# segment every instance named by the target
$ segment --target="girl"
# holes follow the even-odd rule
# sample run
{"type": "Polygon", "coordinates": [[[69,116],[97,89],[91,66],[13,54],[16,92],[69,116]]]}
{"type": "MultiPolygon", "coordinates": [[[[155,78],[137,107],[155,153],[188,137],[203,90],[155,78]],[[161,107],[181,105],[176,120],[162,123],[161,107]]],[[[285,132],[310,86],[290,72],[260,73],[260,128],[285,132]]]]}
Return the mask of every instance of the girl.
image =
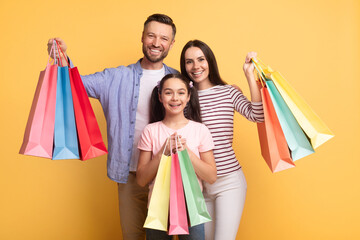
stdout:
{"type": "MultiPolygon", "coordinates": [[[[173,150],[169,146],[176,146],[175,140],[179,134],[181,144],[177,144],[180,151],[185,148],[188,152],[198,178],[209,184],[215,182],[217,176],[215,162],[212,150],[214,145],[209,131],[205,125],[201,124],[200,109],[196,91],[189,80],[180,74],[167,74],[152,92],[151,105],[150,124],[145,127],[138,145],[140,152],[137,170],[137,181],[140,186],[144,186],[150,183],[149,188],[149,199],[150,199],[154,181],[163,151],[168,156],[173,150]],[[186,115],[183,113],[186,106],[186,115]],[[166,140],[171,135],[170,141],[166,140]]],[[[199,240],[204,239],[204,224],[189,228],[189,235],[180,235],[178,239],[183,240],[194,239],[199,240]]],[[[152,229],[146,229],[146,238],[152,240],[173,239],[165,232],[152,229]]]]}
{"type": "Polygon", "coordinates": [[[235,239],[239,225],[244,205],[247,185],[244,175],[232,149],[233,133],[233,123],[234,109],[251,121],[263,122],[263,112],[260,92],[253,73],[254,69],[250,59],[256,57],[256,53],[252,52],[247,54],[243,68],[250,88],[251,96],[251,102],[239,91],[233,87],[228,85],[221,79],[215,57],[210,48],[204,42],[197,40],[187,42],[182,51],[180,63],[182,74],[194,81],[198,91],[201,112],[201,116],[205,125],[209,128],[213,138],[215,147],[214,152],[218,176],[217,181],[213,184],[204,183],[204,195],[208,210],[213,220],[214,221],[205,224],[205,239],[210,240],[235,239]]]}

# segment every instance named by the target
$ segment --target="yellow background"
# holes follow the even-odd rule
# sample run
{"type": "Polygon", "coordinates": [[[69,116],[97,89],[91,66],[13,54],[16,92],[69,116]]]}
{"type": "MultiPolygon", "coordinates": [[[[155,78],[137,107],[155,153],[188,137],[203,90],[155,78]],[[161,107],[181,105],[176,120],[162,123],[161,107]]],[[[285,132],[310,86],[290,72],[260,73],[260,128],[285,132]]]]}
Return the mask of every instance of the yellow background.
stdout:
{"type": "MultiPolygon", "coordinates": [[[[318,148],[316,153],[296,162],[297,167],[275,174],[271,173],[260,154],[256,125],[247,121],[241,115],[236,115],[234,146],[237,156],[243,167],[248,184],[247,199],[237,239],[251,240],[268,239],[360,239],[360,184],[359,138],[360,134],[359,82],[360,2],[356,0],[305,0],[301,1],[281,0],[241,1],[237,0],[129,1],[94,0],[82,1],[46,1],[42,0],[22,1],[0,1],[0,80],[1,131],[0,200],[0,239],[8,240],[29,239],[94,240],[121,239],[117,202],[117,185],[106,177],[106,158],[102,157],[84,162],[74,160],[52,161],[47,159],[18,155],[40,70],[45,68],[47,58],[46,43],[50,37],[61,37],[67,42],[69,54],[83,75],[111,67],[133,63],[142,56],[140,41],[143,23],[148,15],[158,12],[170,15],[176,23],[178,30],[174,47],[165,62],[179,70],[179,56],[182,48],[188,40],[197,38],[209,44],[215,53],[222,76],[228,83],[240,85],[245,94],[249,94],[247,83],[241,69],[247,51],[257,51],[262,60],[281,72],[337,136],[318,148]]],[[[91,100],[103,134],[106,138],[105,120],[100,105],[96,100],[91,100]]]]}

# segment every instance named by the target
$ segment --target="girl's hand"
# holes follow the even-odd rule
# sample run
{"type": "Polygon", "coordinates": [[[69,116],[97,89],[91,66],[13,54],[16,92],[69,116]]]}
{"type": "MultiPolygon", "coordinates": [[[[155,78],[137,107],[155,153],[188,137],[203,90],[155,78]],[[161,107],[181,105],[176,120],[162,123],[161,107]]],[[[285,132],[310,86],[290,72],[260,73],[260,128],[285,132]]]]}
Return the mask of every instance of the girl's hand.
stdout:
{"type": "Polygon", "coordinates": [[[251,57],[252,58],[256,59],[257,55],[257,53],[255,52],[249,52],[246,56],[244,65],[243,66],[243,70],[247,78],[254,76],[254,67],[251,61],[251,57]]]}
{"type": "Polygon", "coordinates": [[[186,147],[186,139],[181,136],[182,135],[177,135],[176,131],[175,133],[170,136],[170,139],[169,148],[171,145],[172,153],[176,153],[177,151],[181,151],[185,149],[186,147]]]}

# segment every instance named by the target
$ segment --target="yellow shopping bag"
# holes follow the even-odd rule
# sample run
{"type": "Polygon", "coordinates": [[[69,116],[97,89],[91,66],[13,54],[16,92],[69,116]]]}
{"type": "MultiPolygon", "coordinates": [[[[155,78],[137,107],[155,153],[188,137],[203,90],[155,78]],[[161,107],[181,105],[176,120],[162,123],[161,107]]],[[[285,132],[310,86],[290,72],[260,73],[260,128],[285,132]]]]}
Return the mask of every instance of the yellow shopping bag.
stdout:
{"type": "Polygon", "coordinates": [[[156,229],[163,231],[167,231],[168,227],[169,206],[170,188],[170,182],[171,160],[171,156],[165,156],[163,153],[160,161],[152,193],[149,204],[147,217],[145,221],[144,228],[156,229]]]}
{"type": "Polygon", "coordinates": [[[311,144],[314,149],[318,147],[333,137],[334,135],[326,125],[305,101],[285,79],[279,72],[273,70],[268,66],[264,65],[258,58],[257,61],[254,61],[257,66],[261,69],[264,74],[266,78],[272,80],[284,100],[290,109],[299,124],[303,130],[310,140],[311,144]]]}

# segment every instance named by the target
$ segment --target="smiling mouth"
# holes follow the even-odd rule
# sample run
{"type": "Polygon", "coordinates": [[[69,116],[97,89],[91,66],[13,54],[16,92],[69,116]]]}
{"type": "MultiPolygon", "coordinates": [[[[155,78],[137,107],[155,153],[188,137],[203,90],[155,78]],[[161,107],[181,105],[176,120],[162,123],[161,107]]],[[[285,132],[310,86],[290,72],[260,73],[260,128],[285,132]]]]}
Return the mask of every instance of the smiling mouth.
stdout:
{"type": "Polygon", "coordinates": [[[175,104],[177,105],[169,104],[171,108],[172,107],[180,107],[182,105],[180,104],[175,104]]]}
{"type": "Polygon", "coordinates": [[[150,47],[150,52],[156,54],[160,54],[161,52],[162,51],[155,49],[151,49],[150,47]]]}
{"type": "Polygon", "coordinates": [[[201,75],[204,71],[199,71],[201,72],[193,72],[192,75],[197,76],[201,75]]]}

